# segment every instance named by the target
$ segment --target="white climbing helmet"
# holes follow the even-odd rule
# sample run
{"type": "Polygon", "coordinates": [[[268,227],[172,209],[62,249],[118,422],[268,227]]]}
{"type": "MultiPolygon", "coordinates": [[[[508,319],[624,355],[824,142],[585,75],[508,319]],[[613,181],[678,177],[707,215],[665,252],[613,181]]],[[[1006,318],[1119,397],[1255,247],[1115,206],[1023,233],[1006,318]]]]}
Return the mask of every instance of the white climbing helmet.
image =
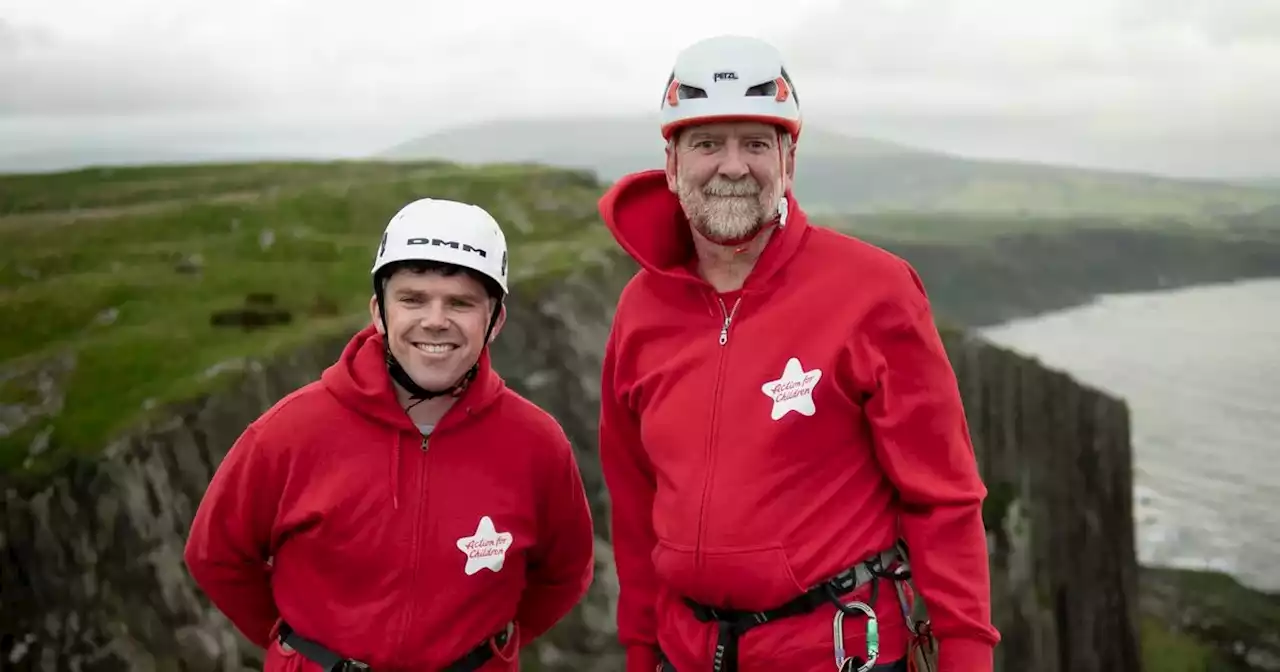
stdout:
{"type": "Polygon", "coordinates": [[[667,141],[677,129],[687,125],[719,121],[752,120],[776,124],[787,130],[794,140],[799,138],[802,122],[797,97],[778,50],[768,43],[756,38],[732,35],[723,35],[705,39],[685,48],[677,57],[661,103],[662,135],[667,141]]]}
{"type": "Polygon", "coordinates": [[[475,205],[443,199],[423,198],[406,204],[390,221],[386,227],[370,273],[376,278],[381,269],[392,263],[411,260],[444,262],[472,269],[492,279],[502,290],[504,297],[508,292],[508,249],[504,234],[498,222],[484,209],[475,205]]]}

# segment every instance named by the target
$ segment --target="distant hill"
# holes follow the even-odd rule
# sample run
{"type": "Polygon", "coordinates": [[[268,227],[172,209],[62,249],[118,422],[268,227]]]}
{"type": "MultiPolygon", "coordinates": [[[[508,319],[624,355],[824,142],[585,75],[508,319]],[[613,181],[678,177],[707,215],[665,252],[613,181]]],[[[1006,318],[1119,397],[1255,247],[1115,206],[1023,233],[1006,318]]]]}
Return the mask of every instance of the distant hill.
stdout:
{"type": "Polygon", "coordinates": [[[1272,189],[1280,189],[1280,177],[1257,177],[1257,178],[1238,180],[1233,181],[1244,186],[1261,187],[1272,189]]]}
{"type": "MultiPolygon", "coordinates": [[[[906,211],[1077,216],[1206,218],[1254,211],[1280,202],[1280,190],[1254,186],[1018,162],[975,159],[838,133],[810,123],[800,143],[796,193],[810,212],[847,213],[906,211]]],[[[378,154],[375,158],[399,160],[440,159],[465,163],[532,162],[594,170],[606,182],[635,170],[662,166],[663,156],[656,120],[643,117],[585,117],[577,118],[532,118],[489,121],[453,128],[402,143],[378,154]]]]}
{"type": "Polygon", "coordinates": [[[101,146],[97,147],[79,147],[10,153],[0,153],[0,174],[26,174],[59,172],[97,166],[111,167],[205,164],[249,161],[267,157],[251,152],[228,152],[194,151],[101,146]]]}

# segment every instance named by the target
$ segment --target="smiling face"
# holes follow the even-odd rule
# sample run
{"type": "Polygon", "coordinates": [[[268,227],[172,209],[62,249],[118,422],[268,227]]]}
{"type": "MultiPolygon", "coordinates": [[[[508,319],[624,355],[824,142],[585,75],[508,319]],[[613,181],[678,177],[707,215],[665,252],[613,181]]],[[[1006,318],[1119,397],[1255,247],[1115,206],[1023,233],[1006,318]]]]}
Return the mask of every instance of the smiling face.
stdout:
{"type": "MultiPolygon", "coordinates": [[[[371,297],[370,308],[371,316],[379,332],[384,334],[392,353],[413,380],[426,390],[443,390],[457,382],[478,359],[485,342],[484,337],[497,299],[490,295],[481,281],[461,269],[439,266],[427,268],[400,268],[384,284],[386,315],[385,331],[380,317],[376,297],[371,297]]],[[[504,308],[489,339],[496,337],[506,319],[504,308]]]]}
{"type": "Polygon", "coordinates": [[[757,122],[727,122],[694,126],[682,131],[667,152],[667,174],[669,186],[678,196],[688,219],[696,231],[709,240],[723,244],[752,235],[777,215],[778,202],[791,183],[794,167],[794,145],[782,143],[777,127],[757,122]]]}

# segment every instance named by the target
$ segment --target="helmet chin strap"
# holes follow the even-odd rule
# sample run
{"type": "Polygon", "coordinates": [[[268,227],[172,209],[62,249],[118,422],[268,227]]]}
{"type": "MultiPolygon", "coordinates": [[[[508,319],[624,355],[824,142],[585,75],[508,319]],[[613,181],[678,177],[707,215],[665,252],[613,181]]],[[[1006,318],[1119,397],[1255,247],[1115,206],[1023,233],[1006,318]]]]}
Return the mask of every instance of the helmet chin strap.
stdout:
{"type": "Polygon", "coordinates": [[[734,254],[740,254],[746,252],[748,244],[767,230],[774,227],[780,229],[785,228],[788,216],[788,204],[785,194],[779,200],[777,211],[777,216],[767,222],[751,233],[744,236],[722,241],[715,241],[720,245],[726,247],[735,247],[734,254]]]}
{"type": "MultiPolygon", "coordinates": [[[[476,376],[479,368],[479,359],[451,386],[442,390],[427,390],[414,381],[393,354],[390,348],[390,334],[386,319],[385,305],[383,295],[375,280],[375,288],[384,334],[384,354],[389,373],[392,379],[416,401],[408,407],[411,408],[424,401],[445,396],[460,396],[476,376]]],[[[481,353],[488,346],[489,340],[500,313],[503,302],[500,298],[496,304],[482,342],[481,353]]]]}

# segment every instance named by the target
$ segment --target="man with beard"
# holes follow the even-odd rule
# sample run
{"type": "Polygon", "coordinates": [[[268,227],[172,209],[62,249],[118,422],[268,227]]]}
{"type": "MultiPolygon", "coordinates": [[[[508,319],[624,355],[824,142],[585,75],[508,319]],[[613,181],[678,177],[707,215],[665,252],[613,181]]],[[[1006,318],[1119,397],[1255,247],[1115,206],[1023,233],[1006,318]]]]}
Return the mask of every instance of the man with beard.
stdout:
{"type": "Polygon", "coordinates": [[[251,642],[266,649],[265,672],[308,669],[373,670],[516,670],[519,650],[547,631],[583,597],[592,579],[594,538],[589,508],[573,451],[562,429],[551,416],[509,388],[491,367],[489,347],[505,323],[508,274],[507,245],[498,223],[479,206],[426,197],[407,204],[388,223],[373,260],[369,325],[354,335],[338,359],[315,381],[281,399],[243,432],[219,466],[196,513],[184,556],[190,573],[209,598],[251,642]]]}
{"type": "Polygon", "coordinates": [[[600,201],[601,214],[618,242],[642,267],[621,293],[603,363],[600,433],[601,461],[612,504],[612,536],[620,585],[618,628],[629,671],[769,672],[837,669],[899,671],[920,662],[944,672],[990,672],[999,635],[991,623],[987,548],[980,508],[985,496],[953,371],[942,346],[921,280],[906,261],[857,239],[809,223],[791,191],[801,120],[795,88],[775,49],[756,39],[723,35],[694,44],[679,55],[661,101],[667,167],[623,177],[600,201]],[[911,578],[927,606],[932,623],[915,619],[911,578]]]}

